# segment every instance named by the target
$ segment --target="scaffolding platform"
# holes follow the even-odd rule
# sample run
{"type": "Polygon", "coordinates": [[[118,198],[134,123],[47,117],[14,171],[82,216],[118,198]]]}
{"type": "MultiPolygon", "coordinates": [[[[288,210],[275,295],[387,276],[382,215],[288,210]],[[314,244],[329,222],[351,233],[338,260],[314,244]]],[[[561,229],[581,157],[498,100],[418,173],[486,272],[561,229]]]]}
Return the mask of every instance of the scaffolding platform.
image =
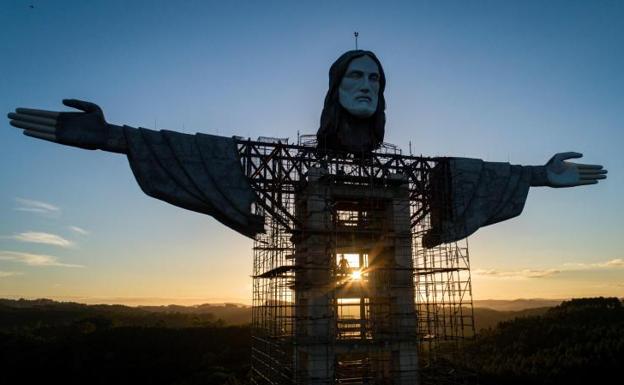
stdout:
{"type": "Polygon", "coordinates": [[[396,147],[388,146],[366,158],[345,154],[319,154],[314,146],[276,141],[266,142],[237,139],[239,152],[244,169],[258,195],[256,213],[265,216],[265,233],[257,235],[254,246],[252,328],[252,383],[260,384],[460,384],[467,374],[447,369],[450,355],[457,354],[462,341],[475,335],[468,249],[466,243],[451,243],[428,249],[422,247],[422,236],[430,227],[430,214],[434,203],[446,201],[429,181],[433,169],[443,164],[444,158],[428,158],[402,155],[396,147]]]}

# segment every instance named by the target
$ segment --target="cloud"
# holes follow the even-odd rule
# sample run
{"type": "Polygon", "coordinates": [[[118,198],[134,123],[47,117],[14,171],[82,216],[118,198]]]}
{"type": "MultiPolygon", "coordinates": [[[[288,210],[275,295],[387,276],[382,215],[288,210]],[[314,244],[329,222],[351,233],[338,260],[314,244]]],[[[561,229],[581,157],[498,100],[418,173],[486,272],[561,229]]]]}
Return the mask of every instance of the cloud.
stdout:
{"type": "Polygon", "coordinates": [[[473,269],[472,274],[482,276],[496,278],[526,279],[529,278],[547,278],[565,272],[570,272],[588,270],[610,269],[619,268],[624,268],[624,259],[618,258],[607,261],[594,263],[569,263],[563,264],[561,268],[541,269],[531,269],[511,270],[507,271],[494,269],[473,269]]]}
{"type": "Polygon", "coordinates": [[[525,279],[530,278],[545,278],[553,276],[561,273],[561,270],[553,269],[528,269],[508,271],[502,271],[494,269],[475,269],[472,274],[478,275],[499,278],[525,279]]]}
{"type": "Polygon", "coordinates": [[[608,261],[593,263],[568,263],[563,265],[572,270],[600,269],[609,268],[624,268],[624,259],[620,258],[616,258],[608,261]]]}
{"type": "Polygon", "coordinates": [[[34,232],[30,231],[13,235],[13,236],[8,237],[22,242],[34,243],[38,243],[58,246],[63,247],[70,247],[74,243],[60,236],[54,234],[42,232],[34,232]]]}
{"type": "Polygon", "coordinates": [[[24,274],[20,272],[4,271],[0,271],[0,278],[2,278],[19,275],[24,274]]]}
{"type": "Polygon", "coordinates": [[[618,258],[619,259],[615,259],[605,262],[606,267],[624,267],[624,259],[618,258]]]}
{"type": "Polygon", "coordinates": [[[6,251],[0,251],[0,260],[6,260],[18,262],[31,266],[41,267],[46,266],[54,266],[65,267],[80,268],[85,267],[82,265],[61,263],[57,257],[46,255],[20,252],[6,251]]]}
{"type": "Polygon", "coordinates": [[[73,231],[79,234],[84,235],[89,235],[90,233],[90,232],[80,227],[76,226],[69,226],[68,228],[73,231]]]}
{"type": "Polygon", "coordinates": [[[40,201],[22,198],[17,197],[15,200],[19,205],[15,210],[22,211],[40,213],[46,214],[53,213],[60,213],[61,209],[58,207],[49,203],[44,202],[40,201]]]}

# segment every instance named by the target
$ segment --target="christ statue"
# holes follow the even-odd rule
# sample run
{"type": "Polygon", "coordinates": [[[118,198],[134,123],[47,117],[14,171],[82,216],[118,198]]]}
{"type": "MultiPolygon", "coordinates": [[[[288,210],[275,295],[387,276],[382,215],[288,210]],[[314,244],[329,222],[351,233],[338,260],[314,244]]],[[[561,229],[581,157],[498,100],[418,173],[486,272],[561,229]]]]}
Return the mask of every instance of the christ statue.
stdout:
{"type": "MultiPolygon", "coordinates": [[[[94,103],[73,99],[64,99],[63,104],[80,112],[61,112],[19,107],[8,115],[12,126],[22,129],[26,136],[90,150],[102,150],[126,155],[138,183],[146,194],[183,208],[210,215],[228,227],[250,238],[264,231],[264,218],[252,209],[258,197],[241,165],[234,138],[199,133],[194,135],[165,130],[157,131],[107,123],[101,108],[94,103]]],[[[423,246],[430,247],[465,238],[480,228],[521,214],[530,187],[545,186],[556,188],[589,185],[606,178],[607,171],[600,165],[574,163],[567,160],[582,157],[580,152],[562,152],[554,155],[545,165],[526,166],[464,158],[446,158],[446,172],[432,171],[431,183],[446,189],[447,194],[433,199],[443,200],[436,210],[431,211],[431,228],[423,239],[423,246]]],[[[383,144],[385,125],[385,104],[384,93],[386,78],[380,61],[372,51],[352,50],[341,55],[332,65],[329,72],[329,84],[317,134],[316,149],[319,159],[346,156],[366,158],[383,144]]]]}

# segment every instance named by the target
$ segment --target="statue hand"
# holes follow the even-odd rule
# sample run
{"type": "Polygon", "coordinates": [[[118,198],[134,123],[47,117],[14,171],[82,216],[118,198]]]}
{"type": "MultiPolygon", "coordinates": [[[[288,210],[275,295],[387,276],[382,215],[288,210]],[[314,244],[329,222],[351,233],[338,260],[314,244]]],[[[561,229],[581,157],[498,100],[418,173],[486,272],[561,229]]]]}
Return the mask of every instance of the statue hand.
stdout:
{"type": "Polygon", "coordinates": [[[605,179],[607,171],[601,165],[579,164],[565,161],[566,159],[581,158],[583,154],[575,152],[556,153],[545,165],[549,186],[557,188],[562,187],[572,187],[582,185],[596,184],[601,179],[605,179]]]}
{"type": "Polygon", "coordinates": [[[14,113],[9,113],[10,124],[19,128],[24,129],[23,133],[28,136],[63,144],[88,149],[95,149],[102,148],[107,139],[108,127],[102,111],[98,105],[85,101],[74,99],[64,99],[63,104],[80,110],[83,112],[59,112],[25,108],[17,108],[14,113]]]}

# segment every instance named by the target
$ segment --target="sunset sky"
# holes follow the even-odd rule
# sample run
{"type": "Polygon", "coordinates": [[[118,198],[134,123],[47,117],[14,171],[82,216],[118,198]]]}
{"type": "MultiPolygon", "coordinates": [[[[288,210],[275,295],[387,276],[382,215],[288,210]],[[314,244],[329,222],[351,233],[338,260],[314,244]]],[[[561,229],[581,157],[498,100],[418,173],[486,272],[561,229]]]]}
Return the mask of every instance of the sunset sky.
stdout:
{"type": "MultiPolygon", "coordinates": [[[[21,106],[63,111],[62,98],[80,98],[100,104],[109,123],[222,135],[291,137],[316,133],[327,84],[329,66],[342,52],[354,48],[353,31],[359,31],[361,48],[376,52],[387,75],[386,141],[427,156],[462,156],[527,165],[543,165],[555,152],[578,151],[585,154],[583,162],[603,164],[609,171],[608,179],[595,186],[568,189],[532,188],[522,216],[478,231],[469,239],[474,299],[563,298],[586,296],[624,296],[624,2],[618,1],[311,1],[307,2],[233,1],[5,1],[0,4],[0,111],[7,113],[21,106]]],[[[0,297],[43,297],[91,302],[150,303],[251,302],[252,241],[224,227],[210,217],[184,210],[146,196],[136,183],[124,156],[61,146],[25,137],[4,118],[0,125],[0,297]]]]}

